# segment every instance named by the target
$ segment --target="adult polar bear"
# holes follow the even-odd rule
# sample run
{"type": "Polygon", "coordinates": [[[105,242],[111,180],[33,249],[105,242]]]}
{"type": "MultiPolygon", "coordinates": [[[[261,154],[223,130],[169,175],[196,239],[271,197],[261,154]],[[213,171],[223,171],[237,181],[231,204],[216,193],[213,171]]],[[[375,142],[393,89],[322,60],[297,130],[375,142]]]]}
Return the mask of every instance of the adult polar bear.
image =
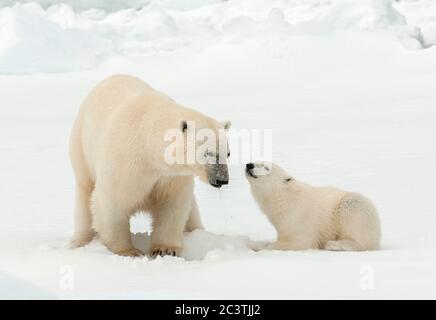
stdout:
{"type": "MultiPolygon", "coordinates": [[[[213,119],[191,109],[183,107],[137,78],[125,75],[115,75],[99,83],[88,96],[81,107],[72,131],[70,143],[70,155],[76,181],[75,226],[73,247],[80,247],[90,242],[96,233],[109,250],[118,255],[137,256],[143,254],[131,243],[129,219],[131,215],[140,210],[151,212],[153,220],[153,230],[151,236],[150,255],[179,255],[182,249],[183,230],[189,231],[202,227],[195,198],[193,194],[194,186],[193,176],[198,176],[215,187],[228,183],[228,170],[225,160],[203,163],[182,163],[172,164],[164,159],[164,154],[172,142],[164,137],[170,129],[181,130],[183,148],[187,142],[188,124],[194,123],[196,129],[212,129],[218,139],[221,129],[228,130],[229,123],[222,124],[213,119]]],[[[223,145],[227,149],[227,141],[211,141],[210,149],[206,146],[208,156],[218,158],[223,145]]],[[[184,148],[185,156],[188,148],[184,148]]],[[[198,148],[198,142],[194,147],[198,148]]]]}

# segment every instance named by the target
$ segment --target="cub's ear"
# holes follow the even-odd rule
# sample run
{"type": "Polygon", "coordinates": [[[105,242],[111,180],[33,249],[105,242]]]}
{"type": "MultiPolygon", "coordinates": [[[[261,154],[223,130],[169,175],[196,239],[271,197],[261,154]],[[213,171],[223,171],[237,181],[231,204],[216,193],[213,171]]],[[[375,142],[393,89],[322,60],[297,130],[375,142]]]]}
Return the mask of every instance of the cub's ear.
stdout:
{"type": "Polygon", "coordinates": [[[227,120],[222,122],[223,127],[227,132],[231,127],[231,122],[227,120]]]}
{"type": "Polygon", "coordinates": [[[293,177],[287,177],[283,179],[284,184],[285,183],[289,183],[295,180],[293,177]]]}
{"type": "Polygon", "coordinates": [[[180,129],[182,132],[186,132],[188,128],[188,124],[186,120],[182,120],[180,123],[180,129]]]}

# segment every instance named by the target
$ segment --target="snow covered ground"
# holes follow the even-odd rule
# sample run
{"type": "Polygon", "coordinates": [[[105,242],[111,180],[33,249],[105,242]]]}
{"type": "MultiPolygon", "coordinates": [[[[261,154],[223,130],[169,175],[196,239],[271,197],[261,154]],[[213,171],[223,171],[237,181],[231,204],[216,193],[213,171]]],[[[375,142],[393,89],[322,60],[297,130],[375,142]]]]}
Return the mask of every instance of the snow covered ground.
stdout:
{"type": "MultiPolygon", "coordinates": [[[[87,7],[84,1],[76,1],[74,8],[49,1],[9,7],[12,1],[0,1],[0,184],[0,298],[228,298],[436,298],[436,205],[435,201],[436,169],[436,45],[436,8],[433,0],[372,1],[318,0],[267,1],[263,0],[213,1],[153,1],[142,9],[87,7]],[[383,231],[382,250],[375,252],[339,253],[313,250],[305,252],[250,251],[247,246],[250,241],[271,241],[276,236],[274,230],[252,200],[243,172],[243,163],[231,166],[231,183],[220,191],[198,182],[196,192],[206,230],[185,235],[185,258],[130,258],[115,256],[96,241],[84,248],[71,250],[68,246],[73,227],[74,182],[68,159],[69,132],[80,103],[95,83],[113,73],[129,73],[140,77],[178,101],[220,119],[231,119],[235,129],[273,129],[273,159],[296,177],[317,185],[332,185],[364,193],[373,199],[380,212],[383,231]]],[[[146,214],[132,218],[133,241],[140,248],[146,249],[151,224],[146,214]]],[[[131,6],[141,8],[141,1],[126,1],[131,6]]]]}

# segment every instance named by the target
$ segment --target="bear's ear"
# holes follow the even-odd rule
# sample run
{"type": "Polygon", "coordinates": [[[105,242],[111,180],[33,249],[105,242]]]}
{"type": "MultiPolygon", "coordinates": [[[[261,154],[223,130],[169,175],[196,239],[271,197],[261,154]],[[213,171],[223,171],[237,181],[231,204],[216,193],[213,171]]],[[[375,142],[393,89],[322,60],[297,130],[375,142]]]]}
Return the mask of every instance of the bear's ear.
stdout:
{"type": "Polygon", "coordinates": [[[188,125],[186,120],[182,120],[180,123],[180,129],[182,132],[186,132],[188,128],[188,125]]]}
{"type": "Polygon", "coordinates": [[[231,122],[227,120],[222,122],[223,127],[227,132],[231,127],[231,122]]]}

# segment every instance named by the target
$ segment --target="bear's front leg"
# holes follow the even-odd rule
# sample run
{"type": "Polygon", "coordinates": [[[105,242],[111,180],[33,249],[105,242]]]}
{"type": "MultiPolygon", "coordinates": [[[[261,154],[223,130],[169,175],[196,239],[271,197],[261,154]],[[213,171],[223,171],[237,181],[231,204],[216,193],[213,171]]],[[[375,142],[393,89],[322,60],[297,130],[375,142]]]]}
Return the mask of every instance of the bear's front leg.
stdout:
{"type": "Polygon", "coordinates": [[[174,256],[181,256],[183,244],[183,232],[189,216],[190,209],[188,205],[184,204],[180,204],[181,199],[171,199],[173,200],[152,211],[153,219],[153,230],[151,236],[150,256],[153,257],[169,255],[174,256]]]}
{"type": "Polygon", "coordinates": [[[172,256],[181,256],[183,247],[183,233],[191,210],[193,193],[193,182],[191,177],[178,177],[159,182],[156,187],[161,190],[155,190],[156,194],[164,196],[156,200],[152,207],[151,211],[153,219],[153,229],[151,236],[150,256],[153,257],[169,255],[172,256]]]}

